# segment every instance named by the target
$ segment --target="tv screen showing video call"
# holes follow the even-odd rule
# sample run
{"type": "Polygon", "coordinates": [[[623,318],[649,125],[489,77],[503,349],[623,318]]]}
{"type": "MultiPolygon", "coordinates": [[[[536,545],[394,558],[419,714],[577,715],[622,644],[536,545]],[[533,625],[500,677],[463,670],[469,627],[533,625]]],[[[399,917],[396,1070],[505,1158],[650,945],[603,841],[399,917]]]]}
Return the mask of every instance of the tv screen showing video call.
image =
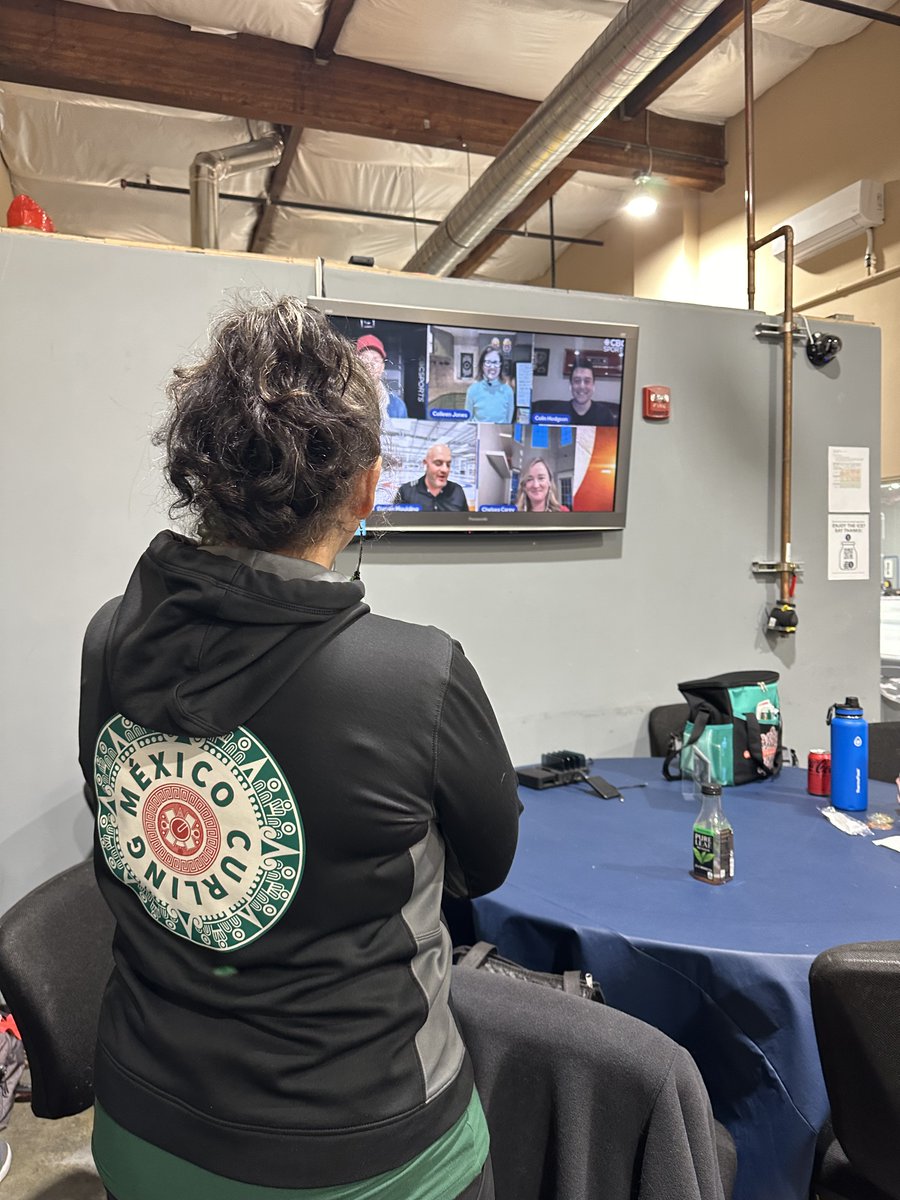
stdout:
{"type": "Polygon", "coordinates": [[[556,320],[498,318],[464,313],[438,313],[318,299],[310,301],[349,339],[378,386],[383,412],[383,466],[369,528],[402,531],[462,530],[615,529],[624,528],[638,333],[635,326],[556,320]]]}

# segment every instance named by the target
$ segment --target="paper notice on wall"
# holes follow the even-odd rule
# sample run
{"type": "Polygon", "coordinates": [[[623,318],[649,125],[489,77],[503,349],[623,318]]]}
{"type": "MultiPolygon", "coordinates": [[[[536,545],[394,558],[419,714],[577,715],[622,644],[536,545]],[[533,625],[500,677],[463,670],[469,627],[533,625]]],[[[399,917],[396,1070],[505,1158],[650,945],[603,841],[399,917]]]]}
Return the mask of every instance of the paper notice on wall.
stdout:
{"type": "Polygon", "coordinates": [[[869,578],[869,515],[861,515],[850,517],[828,514],[828,580],[865,580],[869,578]]]}
{"type": "Polygon", "coordinates": [[[828,510],[832,513],[870,513],[869,486],[869,447],[847,447],[829,446],[828,451],[828,510]]]}

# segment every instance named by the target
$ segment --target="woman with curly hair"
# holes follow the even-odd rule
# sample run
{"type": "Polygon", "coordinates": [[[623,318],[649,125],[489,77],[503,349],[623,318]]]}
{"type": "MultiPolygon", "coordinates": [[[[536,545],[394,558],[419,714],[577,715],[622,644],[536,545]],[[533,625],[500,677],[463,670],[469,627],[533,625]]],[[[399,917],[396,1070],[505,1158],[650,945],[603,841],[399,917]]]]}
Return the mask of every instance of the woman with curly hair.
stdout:
{"type": "Polygon", "coordinates": [[[514,854],[519,809],[512,767],[482,685],[457,644],[437,630],[374,616],[364,602],[364,584],[334,571],[334,560],[371,510],[380,464],[380,396],[354,349],[322,316],[289,298],[226,314],[200,362],[177,370],[170,385],[171,412],[160,438],[177,509],[193,517],[193,537],[160,532],[140,559],[123,597],[104,606],[88,628],[83,661],[80,760],[98,805],[95,857],[98,884],[116,919],[113,970],[101,1012],[95,1078],[94,1157],[114,1200],[439,1200],[493,1196],[485,1123],[466,1052],[448,1005],[451,942],[440,916],[441,894],[478,895],[502,883],[514,854]]]}

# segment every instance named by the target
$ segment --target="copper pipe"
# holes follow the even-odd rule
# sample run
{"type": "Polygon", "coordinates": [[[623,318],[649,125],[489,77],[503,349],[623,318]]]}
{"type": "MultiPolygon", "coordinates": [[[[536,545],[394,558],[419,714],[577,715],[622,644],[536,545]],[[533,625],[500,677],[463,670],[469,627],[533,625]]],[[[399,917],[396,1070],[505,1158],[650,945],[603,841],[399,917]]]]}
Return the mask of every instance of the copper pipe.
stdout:
{"type": "MultiPolygon", "coordinates": [[[[783,336],[783,353],[782,376],[783,385],[782,430],[781,519],[781,536],[780,561],[783,565],[792,559],[791,541],[792,489],[792,415],[793,333],[794,315],[793,300],[794,234],[791,226],[782,226],[752,244],[754,251],[783,236],[785,243],[784,301],[782,332],[783,336]]],[[[791,573],[786,567],[780,573],[780,600],[790,601],[790,581],[791,573]]]]}
{"type": "Polygon", "coordinates": [[[755,302],[755,177],[754,84],[753,47],[752,38],[752,0],[743,0],[744,89],[745,96],[744,117],[745,139],[746,214],[747,233],[748,308],[753,310],[755,302]]]}
{"type": "Polygon", "coordinates": [[[900,266],[895,266],[866,277],[841,286],[807,300],[795,308],[796,313],[865,289],[900,275],[900,266]]]}
{"type": "Polygon", "coordinates": [[[755,234],[755,152],[752,23],[752,0],[743,0],[746,196],[748,274],[748,306],[752,311],[755,301],[755,252],[771,242],[783,237],[785,244],[783,321],[782,328],[782,456],[781,493],[780,600],[786,602],[790,600],[791,571],[786,566],[793,558],[791,544],[792,488],[793,332],[794,314],[793,303],[794,235],[791,226],[782,226],[757,241],[755,234]]]}

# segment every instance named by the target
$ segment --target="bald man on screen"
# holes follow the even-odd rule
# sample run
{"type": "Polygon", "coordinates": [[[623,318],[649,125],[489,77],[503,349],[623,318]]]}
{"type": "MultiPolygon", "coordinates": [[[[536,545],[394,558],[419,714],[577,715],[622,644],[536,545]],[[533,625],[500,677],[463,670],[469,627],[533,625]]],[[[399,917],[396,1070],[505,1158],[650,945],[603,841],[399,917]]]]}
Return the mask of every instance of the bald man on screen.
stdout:
{"type": "Polygon", "coordinates": [[[405,483],[401,485],[395,498],[395,504],[414,505],[424,511],[445,512],[455,512],[468,511],[468,504],[463,487],[449,479],[452,462],[452,452],[446,444],[437,443],[428,448],[423,463],[426,472],[418,480],[405,483]]]}

